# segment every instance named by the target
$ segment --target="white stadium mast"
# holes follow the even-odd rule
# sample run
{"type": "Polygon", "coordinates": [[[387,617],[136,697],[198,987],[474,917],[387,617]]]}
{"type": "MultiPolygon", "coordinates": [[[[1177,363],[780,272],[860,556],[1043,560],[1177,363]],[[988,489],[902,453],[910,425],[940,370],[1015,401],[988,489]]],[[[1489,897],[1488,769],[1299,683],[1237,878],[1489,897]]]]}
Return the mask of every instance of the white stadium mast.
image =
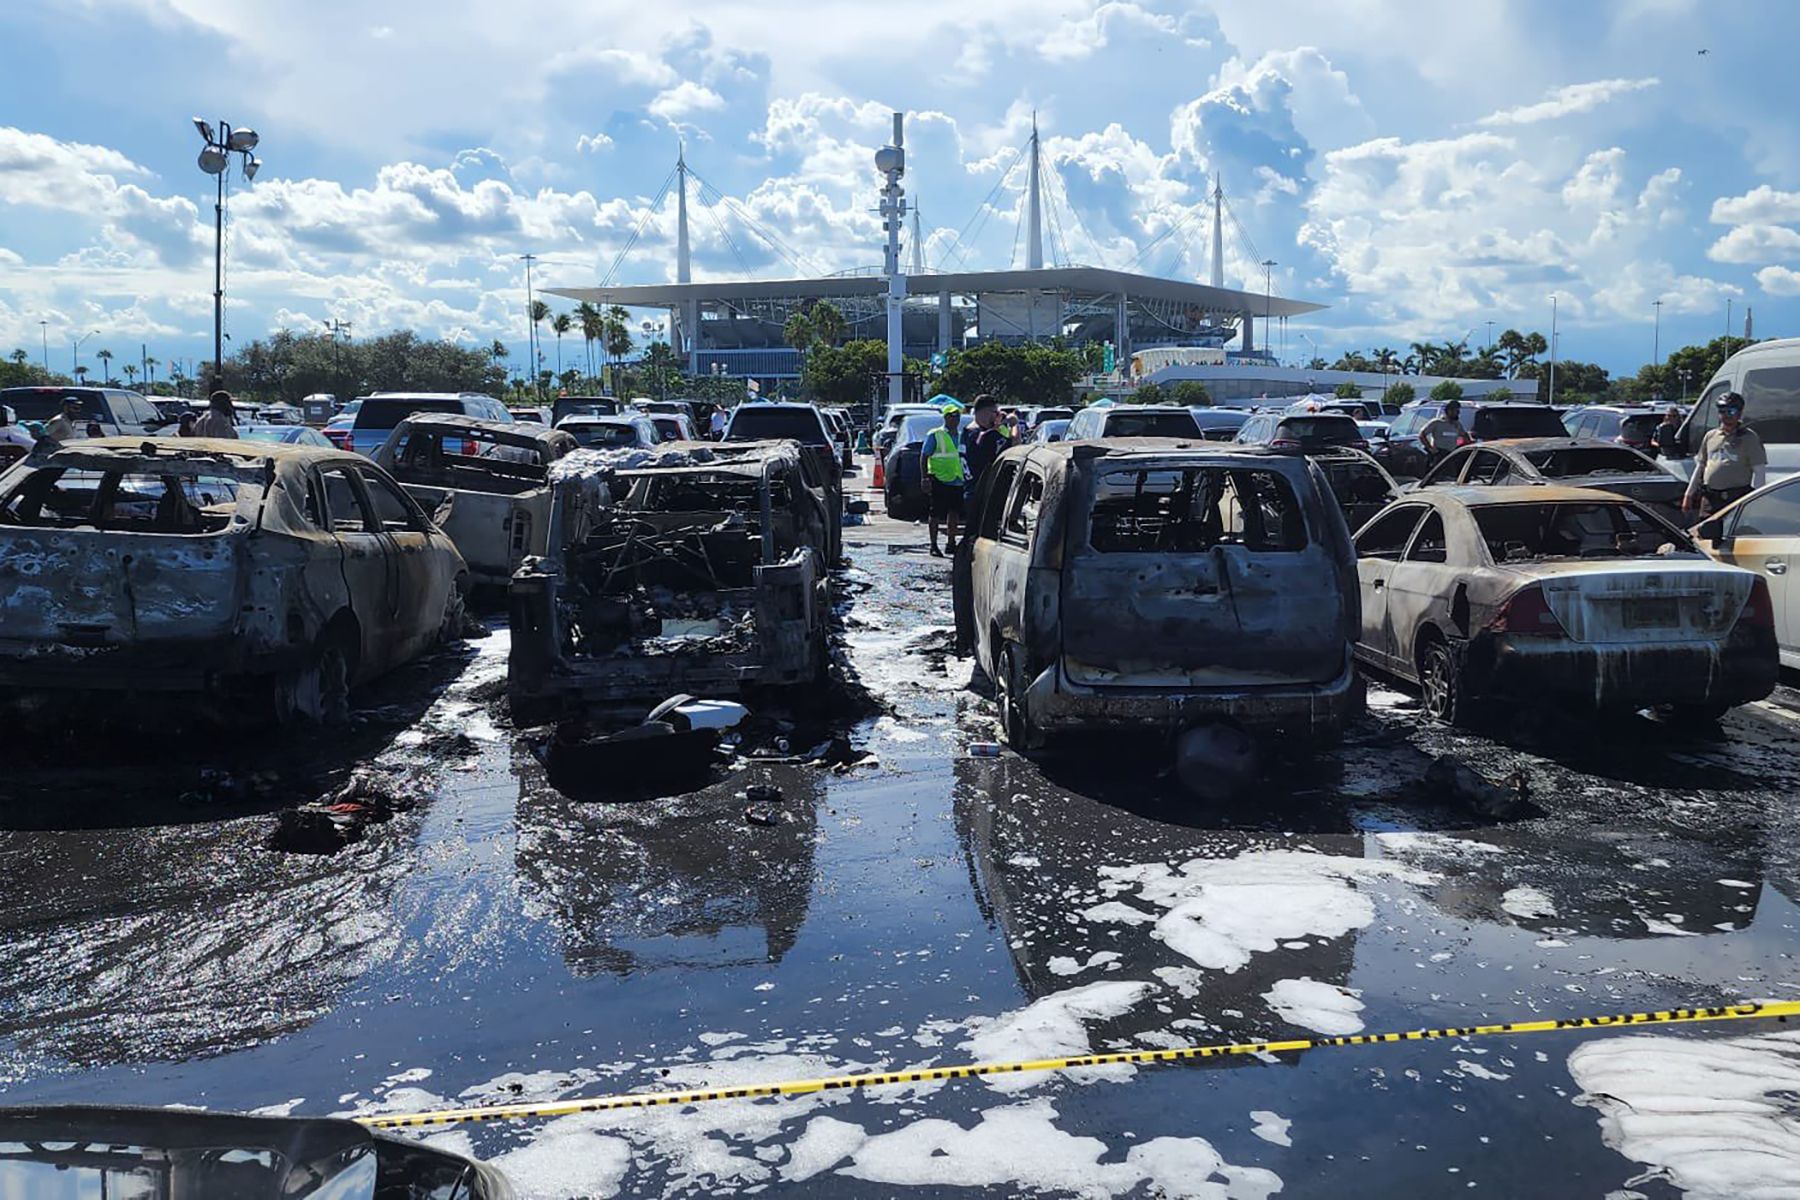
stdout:
{"type": "Polygon", "coordinates": [[[904,374],[902,346],[902,315],[907,282],[901,264],[901,237],[907,206],[900,181],[904,173],[903,113],[896,111],[893,115],[893,141],[876,152],[875,161],[877,168],[885,177],[879,210],[887,237],[884,262],[884,271],[888,284],[886,307],[888,403],[890,407],[903,402],[904,374]]]}

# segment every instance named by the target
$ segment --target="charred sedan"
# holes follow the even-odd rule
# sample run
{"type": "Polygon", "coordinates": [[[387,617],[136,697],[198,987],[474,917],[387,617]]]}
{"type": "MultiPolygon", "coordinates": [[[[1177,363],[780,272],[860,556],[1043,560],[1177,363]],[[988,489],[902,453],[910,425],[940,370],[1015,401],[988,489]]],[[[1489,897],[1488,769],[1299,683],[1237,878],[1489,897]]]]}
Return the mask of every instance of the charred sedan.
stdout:
{"type": "Polygon", "coordinates": [[[0,695],[10,707],[48,718],[110,698],[120,710],[143,711],[146,693],[186,693],[200,699],[200,713],[224,719],[338,719],[346,713],[348,689],[411,659],[460,628],[467,567],[451,542],[391,478],[361,456],[331,449],[206,439],[148,440],[120,438],[73,442],[52,451],[35,451],[0,477],[0,695]]]}
{"type": "Polygon", "coordinates": [[[1674,524],[1685,524],[1679,507],[1686,484],[1662,469],[1654,459],[1628,446],[1582,438],[1532,438],[1488,442],[1459,449],[1446,456],[1419,480],[1417,487],[1553,484],[1602,490],[1640,502],[1674,524]]]}
{"type": "Polygon", "coordinates": [[[506,585],[523,558],[544,553],[552,494],[547,479],[548,466],[578,446],[572,434],[529,424],[504,423],[436,413],[406,417],[371,459],[398,480],[454,541],[476,583],[506,585]]]}
{"type": "Polygon", "coordinates": [[[1058,729],[1157,728],[1173,731],[1204,722],[1229,722],[1251,733],[1280,732],[1302,740],[1334,738],[1357,704],[1351,646],[1357,627],[1355,573],[1349,535],[1326,482],[1305,458],[1217,447],[1197,448],[1156,438],[1017,447],[1004,453],[982,479],[956,566],[955,601],[959,637],[994,679],[1004,735],[1015,747],[1030,748],[1058,729]]]}
{"type": "Polygon", "coordinates": [[[1656,705],[1678,705],[1694,715],[1715,717],[1732,706],[1763,698],[1773,690],[1779,669],[1769,589],[1755,574],[1706,559],[1686,536],[1636,503],[1595,490],[1538,485],[1522,487],[1433,488],[1408,495],[1361,529],[1356,540],[1362,600],[1362,635],[1356,651],[1363,662],[1421,686],[1428,713],[1447,722],[1468,722],[1489,702],[1508,698],[1532,704],[1553,698],[1591,709],[1622,711],[1656,705]]]}
{"type": "Polygon", "coordinates": [[[619,715],[681,691],[711,697],[735,695],[747,687],[811,684],[825,673],[830,606],[828,564],[838,534],[830,496],[807,450],[796,442],[670,443],[648,450],[582,451],[565,458],[550,470],[556,496],[546,555],[526,560],[512,581],[509,695],[516,720],[535,723],[586,715],[619,715]]]}

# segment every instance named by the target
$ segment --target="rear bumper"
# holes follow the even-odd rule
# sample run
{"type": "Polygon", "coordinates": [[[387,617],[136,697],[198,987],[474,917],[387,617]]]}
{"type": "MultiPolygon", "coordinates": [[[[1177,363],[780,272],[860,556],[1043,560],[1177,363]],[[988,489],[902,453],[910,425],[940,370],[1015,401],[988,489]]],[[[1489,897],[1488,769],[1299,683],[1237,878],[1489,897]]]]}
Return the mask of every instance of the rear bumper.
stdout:
{"type": "Polygon", "coordinates": [[[1352,657],[1347,651],[1339,674],[1323,683],[1208,689],[1182,689],[1086,686],[1069,680],[1059,661],[1036,677],[1026,690],[1025,701],[1034,723],[1046,731],[1156,728],[1170,732],[1208,721],[1229,721],[1251,731],[1310,737],[1334,736],[1355,714],[1355,674],[1352,657]]]}
{"type": "Polygon", "coordinates": [[[1488,698],[1536,700],[1549,696],[1602,708],[1667,704],[1738,705],[1765,698],[1776,688],[1780,654],[1772,630],[1738,628],[1726,639],[1643,645],[1615,643],[1579,643],[1557,638],[1478,636],[1465,648],[1464,679],[1472,694],[1488,698]]]}

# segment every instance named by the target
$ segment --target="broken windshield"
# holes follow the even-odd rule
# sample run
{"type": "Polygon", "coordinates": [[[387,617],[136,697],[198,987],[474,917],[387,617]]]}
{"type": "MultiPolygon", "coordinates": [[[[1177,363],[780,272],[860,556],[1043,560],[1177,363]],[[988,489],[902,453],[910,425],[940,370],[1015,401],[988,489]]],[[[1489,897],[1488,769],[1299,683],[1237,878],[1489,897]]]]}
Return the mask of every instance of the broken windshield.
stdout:
{"type": "Polygon", "coordinates": [[[1202,552],[1221,545],[1239,545],[1257,551],[1298,551],[1307,545],[1304,519],[1296,495],[1287,480],[1277,472],[1216,467],[1158,468],[1107,471],[1097,478],[1089,532],[1089,545],[1103,553],[1202,552]]]}
{"type": "Polygon", "coordinates": [[[1563,502],[1557,503],[1485,505],[1470,509],[1494,563],[1526,561],[1544,558],[1619,558],[1654,554],[1667,543],[1679,551],[1693,551],[1691,543],[1632,504],[1598,502],[1563,502]]]}
{"type": "Polygon", "coordinates": [[[121,471],[97,471],[51,468],[32,473],[0,506],[0,524],[57,528],[91,528],[110,531],[192,535],[217,532],[227,526],[236,507],[239,481],[229,476],[189,475],[185,477],[121,471]]]}
{"type": "Polygon", "coordinates": [[[1193,415],[1183,409],[1171,409],[1167,412],[1145,413],[1120,412],[1109,415],[1106,424],[1106,437],[1196,438],[1201,435],[1193,415]]]}

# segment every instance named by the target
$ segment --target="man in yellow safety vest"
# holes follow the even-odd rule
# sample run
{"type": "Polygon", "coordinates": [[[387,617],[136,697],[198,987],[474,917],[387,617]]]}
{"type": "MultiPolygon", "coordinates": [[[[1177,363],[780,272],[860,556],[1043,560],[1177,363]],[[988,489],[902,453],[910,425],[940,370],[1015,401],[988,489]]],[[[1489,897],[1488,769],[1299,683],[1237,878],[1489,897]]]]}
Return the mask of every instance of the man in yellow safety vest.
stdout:
{"type": "Polygon", "coordinates": [[[930,554],[941,558],[945,552],[939,549],[938,530],[940,519],[946,526],[948,552],[955,554],[959,523],[964,510],[965,469],[959,436],[960,406],[947,404],[942,407],[943,425],[930,431],[922,446],[922,480],[929,492],[929,536],[930,554]]]}

